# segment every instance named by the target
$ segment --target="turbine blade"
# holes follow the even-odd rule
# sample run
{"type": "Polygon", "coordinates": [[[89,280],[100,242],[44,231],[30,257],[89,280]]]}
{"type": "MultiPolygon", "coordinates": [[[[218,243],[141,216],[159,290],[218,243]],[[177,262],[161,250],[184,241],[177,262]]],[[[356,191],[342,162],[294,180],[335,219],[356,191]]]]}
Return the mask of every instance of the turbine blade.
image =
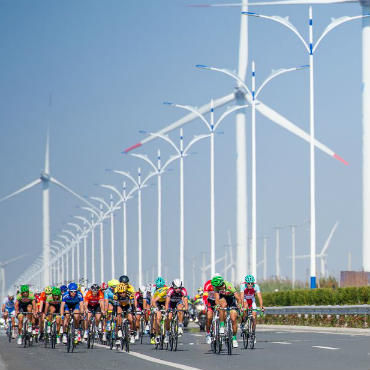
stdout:
{"type": "MultiPolygon", "coordinates": [[[[195,114],[191,113],[169,125],[157,132],[159,134],[166,134],[171,131],[184,125],[199,117],[195,114]]],[[[225,96],[218,99],[214,100],[214,108],[217,108],[227,104],[235,99],[235,93],[230,94],[225,96]]],[[[154,136],[149,136],[145,138],[145,139],[138,143],[129,147],[123,151],[127,153],[132,150],[141,146],[146,143],[158,138],[154,136]]],[[[197,110],[203,114],[209,112],[211,108],[211,103],[207,103],[197,110]]]]}
{"type": "Polygon", "coordinates": [[[337,221],[332,228],[327,239],[319,256],[323,256],[328,248],[332,238],[338,226],[339,222],[337,221]]]}
{"type": "Polygon", "coordinates": [[[260,6],[279,5],[307,5],[311,4],[314,5],[327,4],[348,3],[359,2],[356,0],[279,0],[281,1],[277,1],[259,2],[249,3],[250,6],[260,6]]]}
{"type": "Polygon", "coordinates": [[[242,3],[222,3],[218,4],[191,4],[186,6],[189,7],[198,7],[196,8],[203,7],[241,7],[242,5],[242,3]]]}
{"type": "Polygon", "coordinates": [[[53,177],[50,177],[50,181],[61,188],[75,196],[77,198],[91,207],[96,210],[98,210],[95,206],[83,197],[79,195],[68,187],[53,177]]]}
{"type": "Polygon", "coordinates": [[[1,263],[2,266],[5,266],[16,261],[17,260],[22,258],[28,255],[26,254],[22,254],[22,255],[15,257],[6,261],[1,263]]]}
{"type": "MultiPolygon", "coordinates": [[[[310,135],[300,128],[291,122],[283,116],[259,101],[258,101],[256,108],[260,113],[282,127],[304,140],[310,143],[310,135]]],[[[316,139],[314,139],[314,145],[319,149],[330,156],[342,162],[348,166],[348,163],[333,151],[316,139]]],[[[248,95],[246,95],[248,101],[251,102],[251,97],[248,95]]]]}
{"type": "Polygon", "coordinates": [[[24,191],[29,189],[38,184],[42,182],[42,180],[41,179],[37,179],[27,185],[5,197],[1,198],[0,201],[1,202],[11,198],[18,194],[22,193],[24,191]]]}

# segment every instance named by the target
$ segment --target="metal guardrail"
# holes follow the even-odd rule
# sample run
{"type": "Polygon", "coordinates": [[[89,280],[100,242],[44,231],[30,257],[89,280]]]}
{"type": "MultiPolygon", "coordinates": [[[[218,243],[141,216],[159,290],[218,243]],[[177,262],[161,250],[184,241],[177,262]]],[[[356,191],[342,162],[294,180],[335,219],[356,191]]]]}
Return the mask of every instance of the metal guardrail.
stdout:
{"type": "Polygon", "coordinates": [[[312,314],[323,315],[321,314],[330,315],[359,315],[357,314],[370,315],[370,305],[342,305],[344,306],[336,305],[331,305],[327,306],[285,306],[265,307],[265,314],[277,314],[281,315],[296,314],[312,314]]]}

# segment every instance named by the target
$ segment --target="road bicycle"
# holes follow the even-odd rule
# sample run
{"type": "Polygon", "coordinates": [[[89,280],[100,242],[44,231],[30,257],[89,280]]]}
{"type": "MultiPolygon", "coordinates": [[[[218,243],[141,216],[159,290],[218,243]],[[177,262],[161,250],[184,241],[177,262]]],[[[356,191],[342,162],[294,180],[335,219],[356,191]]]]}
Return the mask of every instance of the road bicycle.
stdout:
{"type": "Polygon", "coordinates": [[[241,325],[241,334],[243,341],[243,345],[244,349],[248,348],[252,349],[254,348],[256,335],[255,332],[255,324],[254,322],[255,320],[253,316],[253,312],[259,312],[262,316],[263,312],[261,309],[250,309],[248,308],[244,311],[247,311],[245,315],[246,319],[243,319],[241,325]]]}
{"type": "Polygon", "coordinates": [[[55,349],[56,345],[58,332],[57,333],[57,328],[56,317],[61,315],[57,313],[51,313],[53,314],[48,314],[47,317],[51,316],[53,320],[49,321],[46,317],[44,320],[44,347],[47,348],[49,343],[50,343],[51,348],[55,349]]]}

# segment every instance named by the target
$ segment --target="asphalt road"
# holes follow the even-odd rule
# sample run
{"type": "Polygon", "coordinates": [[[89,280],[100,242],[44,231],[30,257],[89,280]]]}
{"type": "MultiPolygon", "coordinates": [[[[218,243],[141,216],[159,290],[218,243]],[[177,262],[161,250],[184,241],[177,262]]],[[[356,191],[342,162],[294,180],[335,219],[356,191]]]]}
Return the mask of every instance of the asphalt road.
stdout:
{"type": "Polygon", "coordinates": [[[370,336],[361,334],[349,334],[329,333],[321,331],[303,331],[287,329],[259,329],[257,333],[257,342],[254,350],[249,350],[242,349],[242,342],[239,348],[234,350],[232,356],[228,356],[224,351],[218,355],[213,353],[205,342],[204,334],[193,328],[186,331],[176,352],[156,350],[149,343],[148,337],[144,338],[146,343],[131,345],[129,354],[107,349],[103,345],[88,351],[85,344],[79,345],[73,354],[66,353],[66,346],[60,345],[54,350],[49,348],[45,349],[41,343],[29,348],[19,347],[14,341],[9,344],[5,336],[0,336],[0,369],[5,368],[9,370],[37,369],[42,370],[64,369],[68,370],[81,369],[97,370],[104,369],[172,369],[195,370],[217,369],[290,370],[313,370],[370,369],[370,336]]]}

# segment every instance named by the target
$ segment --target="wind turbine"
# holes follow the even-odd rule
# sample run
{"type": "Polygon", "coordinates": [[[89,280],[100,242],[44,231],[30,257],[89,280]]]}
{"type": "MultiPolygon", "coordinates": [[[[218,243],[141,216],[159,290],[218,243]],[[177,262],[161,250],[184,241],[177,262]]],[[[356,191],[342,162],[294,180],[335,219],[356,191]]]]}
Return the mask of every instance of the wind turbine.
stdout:
{"type": "Polygon", "coordinates": [[[1,286],[1,293],[0,298],[1,296],[1,301],[2,303],[5,297],[5,286],[6,282],[5,275],[5,267],[10,264],[26,256],[26,254],[22,254],[24,255],[21,255],[3,262],[0,262],[0,268],[1,286]]]}
{"type": "MultiPolygon", "coordinates": [[[[47,134],[45,156],[45,164],[44,169],[41,173],[39,178],[33,181],[16,191],[0,199],[0,202],[7,200],[41,183],[42,185],[42,209],[43,231],[43,249],[42,256],[44,265],[49,267],[50,257],[50,215],[49,192],[49,188],[50,182],[58,186],[71,194],[77,198],[95,209],[93,205],[84,198],[59,181],[50,174],[50,164],[49,155],[50,151],[49,144],[49,129],[48,127],[47,134]]],[[[50,278],[49,269],[45,267],[43,274],[43,279],[42,283],[44,287],[50,284],[50,278]]]]}
{"type": "MultiPolygon", "coordinates": [[[[247,152],[246,147],[246,114],[244,110],[240,110],[236,115],[236,181],[236,213],[237,225],[236,229],[237,239],[237,254],[236,279],[240,279],[243,275],[248,267],[247,260],[247,234],[248,230],[247,213],[247,185],[246,156],[247,152]]],[[[215,109],[235,101],[236,105],[245,105],[247,101],[251,101],[251,96],[242,88],[242,82],[245,83],[248,60],[248,17],[241,15],[239,47],[238,68],[237,75],[239,80],[235,91],[213,101],[213,106],[215,109]]],[[[309,134],[304,131],[277,112],[259,101],[256,110],[269,119],[287,130],[303,139],[309,143],[311,139],[309,134]]],[[[159,135],[163,135],[192,121],[198,117],[195,113],[190,113],[160,130],[154,135],[148,136],[141,141],[127,148],[124,152],[127,153],[155,139],[159,135]]],[[[242,12],[248,11],[248,0],[242,0],[242,2],[237,4],[217,4],[197,5],[197,7],[224,7],[233,6],[240,7],[242,12]]],[[[344,162],[336,153],[315,139],[314,140],[315,146],[329,155],[344,162]]],[[[199,113],[204,114],[211,111],[211,104],[207,104],[198,109],[199,113]]]]}
{"type": "MultiPolygon", "coordinates": [[[[320,259],[321,277],[326,277],[327,269],[327,253],[326,253],[331,241],[334,234],[339,224],[338,220],[332,228],[326,241],[325,242],[321,251],[319,254],[316,254],[316,258],[320,259]]],[[[292,256],[288,257],[293,259],[292,263],[295,264],[295,259],[299,259],[308,258],[311,256],[308,254],[306,255],[299,255],[294,258],[292,256]]]]}

